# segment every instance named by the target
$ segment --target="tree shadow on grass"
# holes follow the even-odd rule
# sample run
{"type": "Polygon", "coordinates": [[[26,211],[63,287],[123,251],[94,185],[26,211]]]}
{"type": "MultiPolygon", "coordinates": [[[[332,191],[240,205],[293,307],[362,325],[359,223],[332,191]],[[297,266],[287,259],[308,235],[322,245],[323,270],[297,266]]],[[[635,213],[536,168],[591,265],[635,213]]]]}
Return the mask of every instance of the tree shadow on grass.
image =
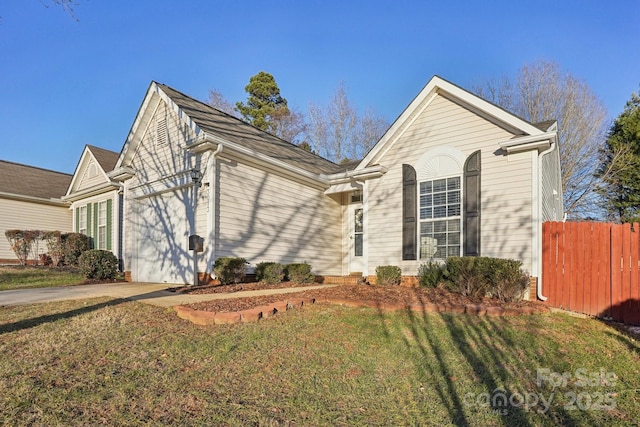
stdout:
{"type": "MultiPolygon", "coordinates": [[[[387,339],[401,339],[415,363],[415,369],[425,377],[435,379],[429,386],[436,392],[440,406],[445,408],[450,423],[457,426],[481,425],[483,418],[492,425],[517,426],[529,426],[542,424],[583,425],[597,425],[598,421],[585,411],[571,412],[550,395],[555,391],[537,384],[538,369],[547,369],[553,372],[562,372],[576,368],[567,365],[561,360],[548,366],[540,365],[539,358],[542,345],[532,329],[532,336],[525,341],[512,335],[508,326],[503,319],[486,316],[478,317],[466,314],[438,313],[428,313],[425,300],[422,313],[411,310],[405,310],[407,322],[400,327],[408,327],[407,333],[392,332],[390,324],[382,322],[387,339]],[[458,379],[461,364],[469,366],[471,378],[458,379]],[[546,404],[540,398],[546,399],[546,404]]],[[[556,394],[564,390],[555,390],[556,394]]],[[[532,328],[536,328],[534,320],[532,328]]]]}
{"type": "Polygon", "coordinates": [[[79,308],[64,312],[40,316],[34,318],[26,319],[15,322],[0,325],[0,335],[7,333],[28,329],[48,323],[70,318],[88,313],[104,308],[119,305],[128,301],[124,299],[114,299],[105,302],[79,308]]]}

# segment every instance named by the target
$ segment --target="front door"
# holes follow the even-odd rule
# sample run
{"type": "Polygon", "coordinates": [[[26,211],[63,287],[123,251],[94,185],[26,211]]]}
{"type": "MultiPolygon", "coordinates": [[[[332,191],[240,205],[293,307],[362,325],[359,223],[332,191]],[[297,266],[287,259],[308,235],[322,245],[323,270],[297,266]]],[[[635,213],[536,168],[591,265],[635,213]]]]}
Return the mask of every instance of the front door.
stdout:
{"type": "Polygon", "coordinates": [[[349,269],[351,274],[356,273],[362,274],[364,265],[363,264],[364,234],[364,214],[362,204],[359,203],[350,205],[350,264],[349,269]]]}

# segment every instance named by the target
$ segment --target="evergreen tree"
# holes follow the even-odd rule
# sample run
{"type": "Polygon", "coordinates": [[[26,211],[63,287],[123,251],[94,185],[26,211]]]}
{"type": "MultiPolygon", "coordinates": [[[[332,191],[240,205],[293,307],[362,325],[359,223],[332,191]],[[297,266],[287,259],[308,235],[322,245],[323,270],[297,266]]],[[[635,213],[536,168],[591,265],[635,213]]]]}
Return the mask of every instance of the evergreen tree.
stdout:
{"type": "Polygon", "coordinates": [[[289,110],[287,104],[287,100],[280,95],[280,90],[274,78],[271,74],[262,71],[251,77],[249,83],[245,88],[248,95],[247,103],[239,102],[236,103],[236,108],[247,122],[263,130],[273,134],[277,134],[278,128],[278,119],[289,114],[289,110]]]}
{"type": "Polygon", "coordinates": [[[607,141],[602,153],[602,160],[597,174],[603,178],[603,185],[598,189],[603,199],[604,206],[612,219],[624,222],[640,221],[640,91],[639,94],[632,93],[631,98],[626,104],[625,109],[614,122],[609,132],[607,141]]]}

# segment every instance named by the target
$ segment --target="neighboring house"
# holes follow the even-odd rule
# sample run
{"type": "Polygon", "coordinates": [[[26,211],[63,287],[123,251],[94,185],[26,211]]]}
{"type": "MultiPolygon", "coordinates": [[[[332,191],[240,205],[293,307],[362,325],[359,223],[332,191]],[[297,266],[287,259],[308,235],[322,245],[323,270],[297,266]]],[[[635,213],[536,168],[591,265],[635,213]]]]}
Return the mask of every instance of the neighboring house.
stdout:
{"type": "MultiPolygon", "coordinates": [[[[5,231],[11,229],[51,231],[56,230],[64,232],[71,231],[71,214],[66,203],[61,199],[70,183],[72,177],[68,174],[39,168],[6,161],[0,161],[0,263],[19,263],[15,254],[11,249],[8,241],[5,236],[5,231]]],[[[39,244],[38,253],[46,253],[46,244],[39,244]]]]}
{"type": "MultiPolygon", "coordinates": [[[[243,256],[253,265],[263,261],[310,262],[316,274],[325,276],[374,275],[376,265],[400,265],[404,275],[415,275],[421,263],[456,255],[478,255],[519,259],[534,278],[540,276],[541,224],[547,220],[562,220],[563,212],[556,122],[533,125],[440,78],[434,76],[359,165],[344,168],[268,134],[160,83],[152,81],[118,160],[105,182],[120,181],[124,188],[123,243],[125,273],[130,280],[175,283],[193,283],[194,266],[188,246],[188,235],[197,234],[204,238],[204,251],[198,255],[197,270],[201,276],[209,276],[214,260],[222,256],[243,256]],[[192,182],[192,169],[202,173],[201,188],[192,182]]],[[[113,202],[117,191],[113,183],[113,202]]]]}
{"type": "Polygon", "coordinates": [[[122,252],[120,243],[122,198],[121,193],[122,186],[119,182],[111,180],[107,174],[112,171],[119,157],[119,153],[86,144],[63,200],[70,202],[70,209],[72,213],[72,227],[73,231],[87,235],[90,239],[90,247],[110,251],[120,259],[122,259],[122,252]]]}

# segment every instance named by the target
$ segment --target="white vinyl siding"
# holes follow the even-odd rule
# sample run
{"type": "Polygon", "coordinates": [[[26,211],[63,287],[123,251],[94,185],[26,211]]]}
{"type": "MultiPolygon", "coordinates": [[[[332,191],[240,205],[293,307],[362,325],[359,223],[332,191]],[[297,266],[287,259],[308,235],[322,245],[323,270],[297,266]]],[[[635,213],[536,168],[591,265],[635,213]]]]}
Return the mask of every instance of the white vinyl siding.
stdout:
{"type": "Polygon", "coordinates": [[[422,261],[401,261],[402,243],[402,164],[414,165],[423,154],[434,147],[445,146],[456,148],[467,157],[480,148],[482,161],[481,216],[481,254],[485,256],[521,258],[525,269],[531,270],[531,235],[532,153],[525,153],[506,155],[500,152],[498,144],[513,137],[511,133],[444,97],[439,95],[417,115],[415,120],[391,146],[375,162],[390,169],[383,177],[369,181],[368,225],[370,230],[383,230],[383,232],[369,233],[368,273],[374,272],[377,265],[400,265],[405,276],[415,274],[422,261]]]}
{"type": "MultiPolygon", "coordinates": [[[[24,201],[0,198],[0,246],[0,260],[6,260],[11,262],[18,261],[5,236],[5,231],[12,229],[35,229],[49,231],[55,231],[68,232],[72,231],[72,214],[68,207],[64,206],[55,206],[24,201]]],[[[47,251],[46,244],[40,244],[38,249],[41,254],[47,251]]]]}
{"type": "Polygon", "coordinates": [[[221,159],[219,163],[220,173],[220,198],[218,212],[219,226],[216,231],[219,237],[215,256],[242,256],[252,264],[267,261],[273,261],[282,263],[309,262],[315,274],[334,275],[342,274],[341,248],[342,244],[342,208],[336,200],[323,194],[323,190],[308,187],[271,172],[267,172],[251,166],[221,159]]]}

